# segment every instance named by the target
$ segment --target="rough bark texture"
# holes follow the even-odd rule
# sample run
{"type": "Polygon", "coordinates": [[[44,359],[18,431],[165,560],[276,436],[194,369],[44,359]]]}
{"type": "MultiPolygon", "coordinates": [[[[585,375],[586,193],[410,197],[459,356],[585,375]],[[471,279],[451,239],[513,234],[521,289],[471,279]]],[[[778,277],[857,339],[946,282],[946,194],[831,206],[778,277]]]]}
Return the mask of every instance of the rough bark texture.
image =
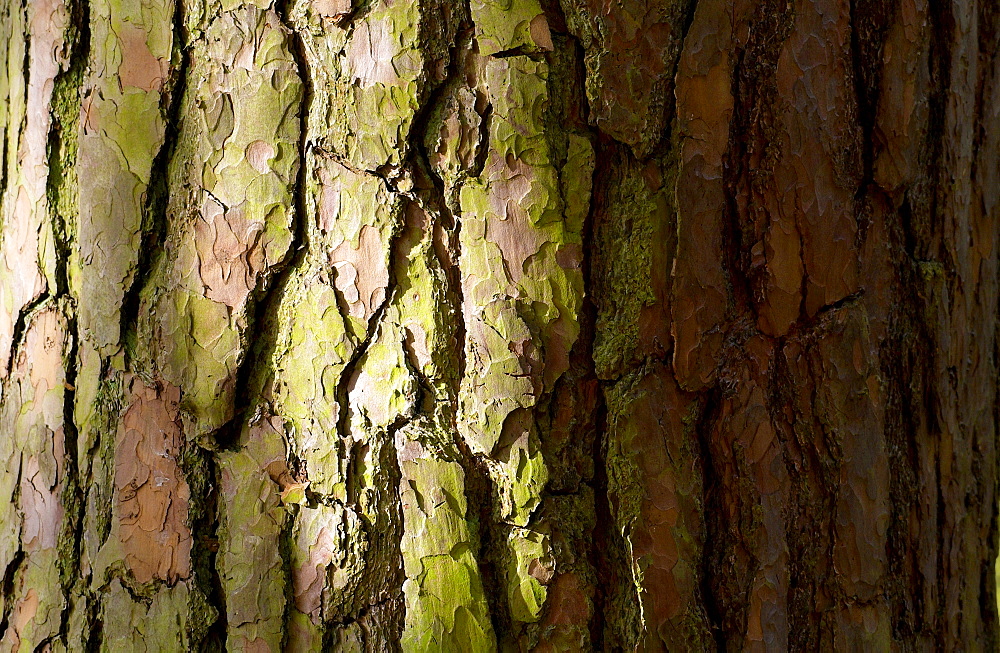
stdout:
{"type": "Polygon", "coordinates": [[[997,650],[998,266],[1000,215],[1000,10],[989,0],[4,0],[0,6],[0,651],[639,650],[997,650]]]}

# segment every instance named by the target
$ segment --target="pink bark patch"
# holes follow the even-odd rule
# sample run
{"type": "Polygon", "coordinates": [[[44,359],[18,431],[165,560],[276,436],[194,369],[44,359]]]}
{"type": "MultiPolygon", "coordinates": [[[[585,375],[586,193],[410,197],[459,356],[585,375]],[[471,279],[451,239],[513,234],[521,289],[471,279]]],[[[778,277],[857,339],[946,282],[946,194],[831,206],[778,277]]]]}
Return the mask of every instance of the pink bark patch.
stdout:
{"type": "Polygon", "coordinates": [[[125,554],[125,561],[137,581],[143,583],[156,579],[173,583],[190,575],[191,534],[187,525],[189,489],[177,461],[183,440],[178,415],[179,389],[172,386],[162,388],[148,387],[136,378],[131,385],[131,403],[123,418],[115,453],[115,489],[120,527],[119,534],[125,554]]]}
{"type": "Polygon", "coordinates": [[[118,33],[122,44],[122,61],[118,71],[122,87],[134,87],[146,91],[158,91],[162,86],[166,73],[167,62],[154,56],[147,45],[147,34],[145,30],[125,23],[125,27],[118,33]]]}

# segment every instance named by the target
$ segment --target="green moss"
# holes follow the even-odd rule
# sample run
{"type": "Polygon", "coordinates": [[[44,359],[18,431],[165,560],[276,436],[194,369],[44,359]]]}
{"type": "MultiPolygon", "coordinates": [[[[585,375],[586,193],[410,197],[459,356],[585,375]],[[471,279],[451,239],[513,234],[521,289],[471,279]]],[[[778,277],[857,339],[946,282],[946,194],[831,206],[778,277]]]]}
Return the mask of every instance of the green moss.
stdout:
{"type": "Polygon", "coordinates": [[[606,181],[608,196],[595,230],[596,250],[599,254],[595,258],[595,301],[598,306],[594,359],[598,376],[607,379],[620,375],[640,354],[640,320],[645,308],[667,303],[665,280],[658,282],[659,275],[653,265],[668,265],[669,257],[663,253],[673,251],[672,228],[664,228],[673,218],[671,203],[672,183],[652,185],[642,167],[626,153],[615,158],[614,177],[606,181]]]}
{"type": "Polygon", "coordinates": [[[79,196],[76,164],[78,152],[78,137],[81,95],[80,91],[83,80],[84,65],[82,57],[75,57],[69,70],[57,77],[53,86],[50,108],[54,129],[59,136],[54,144],[50,136],[49,171],[47,186],[47,197],[51,210],[56,218],[53,223],[56,239],[64,248],[74,241],[76,222],[79,210],[79,196]]]}

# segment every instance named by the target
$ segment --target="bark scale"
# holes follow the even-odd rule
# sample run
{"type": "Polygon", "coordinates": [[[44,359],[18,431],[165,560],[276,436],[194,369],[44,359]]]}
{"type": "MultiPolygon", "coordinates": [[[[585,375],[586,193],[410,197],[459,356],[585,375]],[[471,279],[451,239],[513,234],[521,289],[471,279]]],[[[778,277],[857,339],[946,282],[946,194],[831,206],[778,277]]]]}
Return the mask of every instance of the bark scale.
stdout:
{"type": "Polygon", "coordinates": [[[0,140],[0,526],[0,650],[984,650],[996,648],[998,272],[1000,209],[1000,11],[989,2],[906,0],[463,0],[7,0],[0,8],[0,140]]]}

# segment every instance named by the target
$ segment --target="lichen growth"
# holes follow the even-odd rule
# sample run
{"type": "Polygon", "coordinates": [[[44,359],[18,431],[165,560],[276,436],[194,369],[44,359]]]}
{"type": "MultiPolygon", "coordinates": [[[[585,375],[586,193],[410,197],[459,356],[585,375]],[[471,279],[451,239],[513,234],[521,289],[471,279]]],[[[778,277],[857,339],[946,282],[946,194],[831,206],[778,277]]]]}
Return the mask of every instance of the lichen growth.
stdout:
{"type": "Polygon", "coordinates": [[[400,490],[404,527],[403,539],[400,545],[406,577],[403,588],[406,604],[406,620],[401,645],[404,650],[423,651],[459,648],[474,651],[494,650],[496,643],[475,555],[477,545],[474,529],[468,518],[470,509],[466,500],[463,468],[455,460],[456,456],[445,435],[428,430],[428,426],[411,425],[397,433],[396,442],[401,473],[400,490]]]}
{"type": "Polygon", "coordinates": [[[182,112],[185,117],[169,172],[170,199],[164,255],[159,258],[143,291],[138,328],[140,342],[160,343],[135,354],[137,370],[154,372],[181,388],[185,435],[197,439],[224,425],[232,416],[237,369],[246,355],[246,343],[255,305],[292,241],[292,191],[299,163],[296,151],[300,128],[298,117],[303,89],[284,29],[273,11],[242,10],[223,14],[207,28],[205,41],[196,43],[182,112]],[[229,67],[234,51],[237,65],[229,67]]]}

